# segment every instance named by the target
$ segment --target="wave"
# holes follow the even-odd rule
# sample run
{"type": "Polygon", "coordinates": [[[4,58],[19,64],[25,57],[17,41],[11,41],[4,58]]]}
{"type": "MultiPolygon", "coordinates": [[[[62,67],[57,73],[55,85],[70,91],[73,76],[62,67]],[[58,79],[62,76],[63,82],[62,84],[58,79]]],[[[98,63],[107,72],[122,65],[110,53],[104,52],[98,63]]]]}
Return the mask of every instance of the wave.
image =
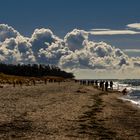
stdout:
{"type": "Polygon", "coordinates": [[[130,99],[123,97],[121,98],[119,98],[125,101],[128,101],[138,106],[139,108],[140,106],[140,100],[136,100],[130,99]]]}
{"type": "Polygon", "coordinates": [[[135,83],[135,80],[132,80],[132,84],[131,81],[127,82],[126,81],[124,82],[120,81],[122,82],[118,81],[117,83],[119,87],[119,89],[117,90],[121,91],[125,88],[126,88],[128,92],[129,93],[121,98],[121,99],[125,101],[129,101],[134,104],[139,106],[140,108],[140,84],[137,83],[140,83],[140,79],[139,82],[137,79],[135,83]]]}

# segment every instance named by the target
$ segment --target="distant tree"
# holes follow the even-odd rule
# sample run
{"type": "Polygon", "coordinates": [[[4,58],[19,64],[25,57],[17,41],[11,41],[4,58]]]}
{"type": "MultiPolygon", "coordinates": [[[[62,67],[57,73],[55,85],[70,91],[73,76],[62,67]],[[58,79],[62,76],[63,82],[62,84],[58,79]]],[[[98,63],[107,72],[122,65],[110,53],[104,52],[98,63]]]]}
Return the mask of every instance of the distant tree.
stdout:
{"type": "Polygon", "coordinates": [[[43,65],[39,64],[41,65],[36,64],[30,65],[32,64],[24,65],[25,64],[21,65],[21,64],[16,65],[10,64],[6,64],[0,63],[0,73],[8,74],[9,75],[22,76],[35,77],[50,76],[56,76],[66,78],[74,78],[74,75],[71,73],[66,72],[61,70],[59,67],[52,65],[43,65]]]}

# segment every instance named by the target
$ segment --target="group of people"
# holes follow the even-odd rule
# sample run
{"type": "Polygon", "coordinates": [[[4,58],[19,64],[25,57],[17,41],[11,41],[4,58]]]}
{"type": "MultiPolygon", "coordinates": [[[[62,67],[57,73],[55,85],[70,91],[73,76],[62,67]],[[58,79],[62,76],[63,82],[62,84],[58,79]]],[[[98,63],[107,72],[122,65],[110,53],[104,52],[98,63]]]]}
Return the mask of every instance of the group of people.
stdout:
{"type": "MultiPolygon", "coordinates": [[[[97,88],[98,88],[102,89],[102,91],[108,91],[109,88],[109,86],[112,91],[113,89],[113,81],[109,81],[105,80],[107,81],[99,80],[101,81],[95,80],[80,80],[80,82],[79,80],[80,85],[84,85],[91,86],[89,85],[94,86],[97,88]]],[[[77,82],[78,82],[78,81],[74,81],[77,82]]]]}
{"type": "Polygon", "coordinates": [[[103,90],[102,91],[106,90],[104,91],[108,91],[109,86],[112,91],[113,89],[113,81],[108,82],[110,81],[100,81],[99,83],[99,87],[103,90]]]}

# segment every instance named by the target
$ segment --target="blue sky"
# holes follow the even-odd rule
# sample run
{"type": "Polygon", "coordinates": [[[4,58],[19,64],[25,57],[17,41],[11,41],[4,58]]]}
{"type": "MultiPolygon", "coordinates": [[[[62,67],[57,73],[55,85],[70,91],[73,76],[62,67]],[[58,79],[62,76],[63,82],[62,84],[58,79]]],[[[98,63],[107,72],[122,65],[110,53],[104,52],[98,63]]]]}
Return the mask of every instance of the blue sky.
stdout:
{"type": "Polygon", "coordinates": [[[63,35],[69,31],[74,28],[78,28],[88,30],[94,28],[106,28],[119,29],[124,28],[126,24],[138,22],[140,21],[140,8],[139,10],[140,1],[136,0],[119,0],[115,1],[109,0],[57,0],[6,0],[0,0],[0,22],[2,23],[6,23],[12,26],[25,35],[30,35],[36,27],[43,27],[50,28],[59,35],[63,35]]]}

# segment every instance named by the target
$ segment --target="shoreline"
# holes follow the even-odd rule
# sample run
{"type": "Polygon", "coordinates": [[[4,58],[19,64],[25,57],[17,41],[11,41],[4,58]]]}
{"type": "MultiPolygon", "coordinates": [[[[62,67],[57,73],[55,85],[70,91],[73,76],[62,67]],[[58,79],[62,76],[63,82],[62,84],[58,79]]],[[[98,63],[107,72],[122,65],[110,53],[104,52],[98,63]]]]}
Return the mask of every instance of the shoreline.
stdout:
{"type": "Polygon", "coordinates": [[[126,102],[130,102],[128,103],[132,104],[132,106],[134,106],[140,109],[140,104],[135,101],[133,101],[133,100],[122,97],[118,98],[126,102]]]}
{"type": "Polygon", "coordinates": [[[71,82],[63,82],[59,84],[55,83],[39,84],[35,86],[24,86],[21,88],[18,86],[14,88],[9,86],[0,90],[0,139],[16,139],[14,138],[22,139],[42,139],[51,140],[55,139],[68,140],[77,140],[110,139],[135,140],[139,140],[140,134],[139,132],[140,128],[140,110],[129,102],[118,99],[123,95],[119,92],[114,91],[110,92],[105,92],[95,88],[91,86],[84,86],[77,83],[71,82]]]}
{"type": "Polygon", "coordinates": [[[139,122],[140,124],[140,118],[139,120],[140,115],[140,111],[138,107],[130,102],[128,101],[123,101],[123,100],[119,98],[122,97],[122,94],[117,93],[113,93],[110,97],[110,95],[102,98],[104,101],[106,105],[103,112],[106,112],[105,118],[107,118],[106,122],[105,120],[106,126],[110,126],[111,130],[115,130],[114,131],[116,134],[116,139],[125,139],[130,140],[134,139],[135,140],[139,139],[140,135],[139,131],[140,127],[139,122]]]}

